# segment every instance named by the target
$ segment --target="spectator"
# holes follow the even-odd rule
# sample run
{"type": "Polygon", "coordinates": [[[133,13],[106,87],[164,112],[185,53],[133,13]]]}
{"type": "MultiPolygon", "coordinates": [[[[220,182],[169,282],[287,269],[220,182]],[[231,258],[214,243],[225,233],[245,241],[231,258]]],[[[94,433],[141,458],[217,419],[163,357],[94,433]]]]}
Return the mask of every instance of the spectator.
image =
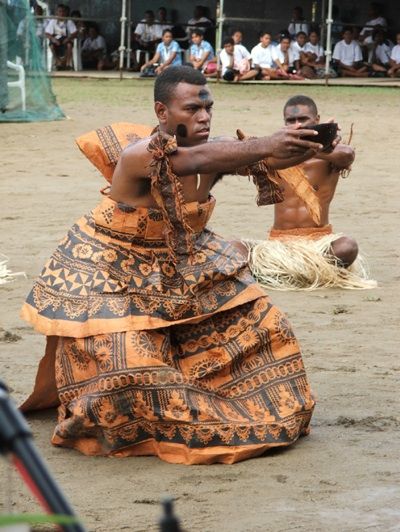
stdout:
{"type": "Polygon", "coordinates": [[[288,29],[289,34],[292,39],[294,39],[298,32],[302,31],[307,35],[309,32],[309,25],[305,20],[303,16],[303,12],[302,7],[298,6],[294,8],[293,13],[292,19],[289,24],[288,29]]]}
{"type": "Polygon", "coordinates": [[[244,46],[240,45],[235,45],[233,38],[229,37],[223,41],[223,49],[220,54],[220,59],[223,80],[236,82],[254,79],[259,72],[255,69],[251,69],[250,61],[251,57],[250,54],[244,46]]]}
{"type": "Polygon", "coordinates": [[[382,8],[381,4],[376,2],[372,2],[369,7],[368,16],[372,18],[365,23],[365,26],[361,29],[359,37],[360,42],[365,45],[371,45],[373,41],[373,37],[372,35],[374,30],[377,26],[386,30],[387,26],[387,20],[382,16],[382,8]]]}
{"type": "MultiPolygon", "coordinates": [[[[40,17],[43,17],[43,8],[39,4],[35,4],[34,8],[35,24],[35,35],[39,40],[41,47],[43,44],[45,27],[43,19],[40,17]]],[[[29,21],[30,15],[28,15],[20,21],[17,28],[16,34],[22,49],[25,49],[27,37],[29,43],[29,21]]]]}
{"type": "Polygon", "coordinates": [[[373,46],[368,58],[368,62],[371,68],[370,75],[372,77],[385,77],[390,67],[390,59],[392,47],[390,42],[386,38],[385,30],[377,28],[373,34],[373,46]]]}
{"type": "MultiPolygon", "coordinates": [[[[305,44],[304,49],[300,54],[300,74],[308,79],[312,79],[324,77],[325,73],[325,58],[324,49],[319,42],[319,35],[317,31],[311,31],[309,35],[309,41],[305,44]]],[[[336,77],[336,71],[330,69],[329,77],[336,77]]]]}
{"type": "Polygon", "coordinates": [[[214,61],[214,52],[213,48],[210,43],[204,40],[204,35],[201,29],[196,29],[191,33],[192,40],[192,44],[190,48],[190,56],[189,61],[195,69],[201,70],[204,73],[212,74],[211,69],[207,70],[207,67],[209,63],[214,61]]]}
{"type": "Polygon", "coordinates": [[[103,70],[107,66],[106,55],[106,42],[103,36],[100,36],[97,25],[93,25],[88,28],[88,37],[84,41],[81,49],[82,65],[84,69],[94,68],[98,70],[103,70]]]}
{"type": "Polygon", "coordinates": [[[164,30],[168,29],[169,31],[172,27],[172,25],[167,19],[167,11],[165,7],[160,7],[158,10],[158,18],[156,22],[159,24],[160,32],[162,36],[164,31],[164,30]]]}
{"type": "Polygon", "coordinates": [[[352,29],[348,27],[344,29],[343,35],[343,39],[334,46],[333,58],[336,62],[339,74],[344,77],[348,76],[353,77],[364,77],[368,76],[368,68],[362,61],[362,53],[360,45],[353,38],[352,29]]]}
{"type": "Polygon", "coordinates": [[[77,37],[78,41],[82,43],[88,36],[88,29],[87,24],[82,18],[81,12],[79,10],[75,10],[71,12],[71,18],[72,20],[75,24],[78,32],[77,37]]]}
{"type": "Polygon", "coordinates": [[[156,47],[162,37],[162,33],[159,25],[156,23],[154,13],[152,10],[147,10],[144,17],[134,30],[134,41],[132,48],[137,50],[137,49],[154,55],[156,47]]]}
{"type": "Polygon", "coordinates": [[[54,57],[57,70],[63,69],[72,70],[72,54],[73,42],[77,35],[78,31],[73,21],[71,20],[66,20],[69,12],[68,8],[63,4],[58,4],[56,11],[56,18],[50,20],[45,28],[45,35],[49,40],[49,44],[54,57]]]}
{"type": "Polygon", "coordinates": [[[296,70],[294,65],[295,57],[294,53],[290,47],[291,42],[289,37],[284,35],[280,38],[280,42],[272,51],[272,57],[276,68],[277,76],[280,78],[287,79],[300,80],[304,79],[296,70]]]}
{"type": "Polygon", "coordinates": [[[168,29],[164,29],[162,36],[162,42],[158,44],[155,55],[141,67],[141,77],[151,77],[155,75],[158,75],[170,66],[180,66],[182,63],[179,44],[173,40],[172,30],[168,29]]]}
{"type": "Polygon", "coordinates": [[[296,35],[295,40],[291,43],[290,47],[293,53],[294,59],[294,65],[296,70],[300,72],[300,55],[305,51],[305,47],[307,42],[307,35],[304,31],[299,31],[296,35]]]}
{"type": "Polygon", "coordinates": [[[400,75],[400,33],[397,33],[396,37],[396,41],[397,43],[394,47],[391,52],[390,61],[390,67],[388,71],[388,75],[391,77],[399,77],[400,75]]]}
{"type": "Polygon", "coordinates": [[[232,37],[233,41],[234,41],[235,49],[240,50],[243,56],[249,58],[249,59],[251,63],[251,55],[247,48],[244,46],[242,42],[243,36],[242,32],[239,30],[235,30],[231,37],[232,37]]]}
{"type": "Polygon", "coordinates": [[[204,6],[198,5],[194,7],[193,17],[187,21],[187,35],[189,40],[192,36],[192,32],[196,29],[200,29],[205,35],[206,30],[212,26],[212,21],[206,17],[206,10],[204,6]]]}
{"type": "Polygon", "coordinates": [[[231,37],[233,38],[235,46],[236,45],[242,45],[243,35],[241,30],[236,30],[232,33],[231,37]]]}
{"type": "Polygon", "coordinates": [[[270,33],[266,32],[261,32],[260,36],[260,40],[259,44],[254,47],[251,52],[251,55],[253,66],[257,71],[262,80],[276,79],[278,76],[276,69],[274,66],[274,61],[272,55],[273,48],[271,44],[271,37],[270,33]]]}

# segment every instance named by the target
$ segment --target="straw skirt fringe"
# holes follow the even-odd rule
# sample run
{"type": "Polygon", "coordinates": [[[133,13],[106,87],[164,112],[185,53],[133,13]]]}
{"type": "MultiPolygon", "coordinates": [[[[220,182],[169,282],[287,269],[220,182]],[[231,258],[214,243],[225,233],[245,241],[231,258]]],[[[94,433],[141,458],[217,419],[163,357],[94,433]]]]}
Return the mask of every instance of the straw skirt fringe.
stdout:
{"type": "Polygon", "coordinates": [[[8,257],[0,253],[0,285],[5,284],[14,280],[16,276],[21,276],[26,277],[25,273],[23,272],[13,272],[7,268],[8,259],[9,261],[8,257]]]}
{"type": "Polygon", "coordinates": [[[341,267],[335,258],[329,255],[332,243],[343,235],[332,233],[317,239],[306,238],[274,239],[263,241],[249,241],[245,242],[249,250],[249,264],[254,276],[261,285],[269,289],[282,290],[313,290],[319,288],[367,289],[376,288],[377,282],[369,278],[369,273],[366,261],[360,254],[354,263],[348,268],[341,267]]]}

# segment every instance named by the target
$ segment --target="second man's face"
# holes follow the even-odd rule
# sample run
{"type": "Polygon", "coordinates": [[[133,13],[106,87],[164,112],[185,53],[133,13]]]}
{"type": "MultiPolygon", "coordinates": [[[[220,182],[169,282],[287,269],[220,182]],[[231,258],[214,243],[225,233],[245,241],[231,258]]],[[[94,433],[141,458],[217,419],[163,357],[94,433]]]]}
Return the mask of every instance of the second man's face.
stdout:
{"type": "Polygon", "coordinates": [[[319,121],[319,116],[314,114],[312,110],[306,105],[295,105],[293,106],[289,106],[285,109],[284,116],[284,121],[286,126],[305,126],[316,125],[319,121]]]}

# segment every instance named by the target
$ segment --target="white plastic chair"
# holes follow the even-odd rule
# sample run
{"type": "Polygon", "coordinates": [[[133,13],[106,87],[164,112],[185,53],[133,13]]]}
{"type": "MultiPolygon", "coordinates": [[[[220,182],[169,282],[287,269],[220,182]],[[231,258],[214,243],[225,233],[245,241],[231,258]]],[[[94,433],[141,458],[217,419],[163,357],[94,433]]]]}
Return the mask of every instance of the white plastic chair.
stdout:
{"type": "Polygon", "coordinates": [[[25,77],[25,72],[24,68],[17,58],[17,63],[12,63],[11,61],[7,61],[7,67],[18,72],[18,81],[12,81],[7,83],[8,87],[12,87],[19,88],[21,92],[22,111],[26,111],[26,100],[25,77]]]}
{"type": "Polygon", "coordinates": [[[142,53],[145,54],[145,62],[148,62],[150,58],[150,52],[144,50],[138,49],[136,51],[136,60],[138,65],[140,61],[140,57],[142,53]]]}
{"type": "MultiPolygon", "coordinates": [[[[72,59],[73,63],[73,67],[75,71],[82,71],[81,52],[81,45],[79,40],[76,37],[73,42],[72,59]]],[[[52,51],[50,47],[50,42],[47,38],[45,39],[46,57],[47,71],[50,72],[53,70],[54,64],[54,57],[52,51]]]]}

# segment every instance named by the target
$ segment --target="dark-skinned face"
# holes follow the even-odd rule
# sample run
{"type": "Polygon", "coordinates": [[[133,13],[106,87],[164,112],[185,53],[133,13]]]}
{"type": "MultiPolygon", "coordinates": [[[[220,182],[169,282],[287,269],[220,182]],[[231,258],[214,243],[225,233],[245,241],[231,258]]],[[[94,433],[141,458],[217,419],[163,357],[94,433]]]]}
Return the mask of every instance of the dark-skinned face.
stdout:
{"type": "Polygon", "coordinates": [[[300,47],[303,47],[306,43],[306,39],[307,41],[306,35],[301,34],[297,36],[296,40],[300,47]]]}
{"type": "Polygon", "coordinates": [[[348,44],[352,41],[353,37],[352,32],[348,30],[344,32],[343,37],[344,41],[348,44]]]}
{"type": "Polygon", "coordinates": [[[271,42],[271,38],[270,34],[264,34],[261,38],[260,36],[260,41],[263,47],[265,47],[265,48],[269,46],[271,42]]]}
{"type": "Polygon", "coordinates": [[[290,39],[285,38],[281,40],[280,45],[282,51],[288,51],[290,47],[290,39]]]}
{"type": "Polygon", "coordinates": [[[233,35],[232,37],[234,41],[235,44],[240,44],[242,41],[242,33],[240,31],[236,31],[233,35]]]}
{"type": "Polygon", "coordinates": [[[186,83],[179,83],[176,88],[171,99],[167,105],[161,104],[156,102],[155,107],[160,124],[161,129],[172,135],[176,135],[178,145],[183,146],[193,146],[207,141],[209,137],[212,113],[213,100],[210,91],[206,85],[193,85],[186,83]]]}
{"type": "Polygon", "coordinates": [[[233,54],[234,50],[234,45],[230,43],[226,44],[224,46],[225,51],[229,54],[233,54]]]}
{"type": "Polygon", "coordinates": [[[298,105],[288,106],[284,112],[284,121],[286,126],[308,126],[315,125],[319,123],[319,115],[315,115],[313,111],[306,105],[302,105],[298,105]]]}
{"type": "Polygon", "coordinates": [[[163,44],[164,43],[167,47],[172,42],[173,38],[172,33],[170,32],[166,32],[162,37],[163,44]]]}

